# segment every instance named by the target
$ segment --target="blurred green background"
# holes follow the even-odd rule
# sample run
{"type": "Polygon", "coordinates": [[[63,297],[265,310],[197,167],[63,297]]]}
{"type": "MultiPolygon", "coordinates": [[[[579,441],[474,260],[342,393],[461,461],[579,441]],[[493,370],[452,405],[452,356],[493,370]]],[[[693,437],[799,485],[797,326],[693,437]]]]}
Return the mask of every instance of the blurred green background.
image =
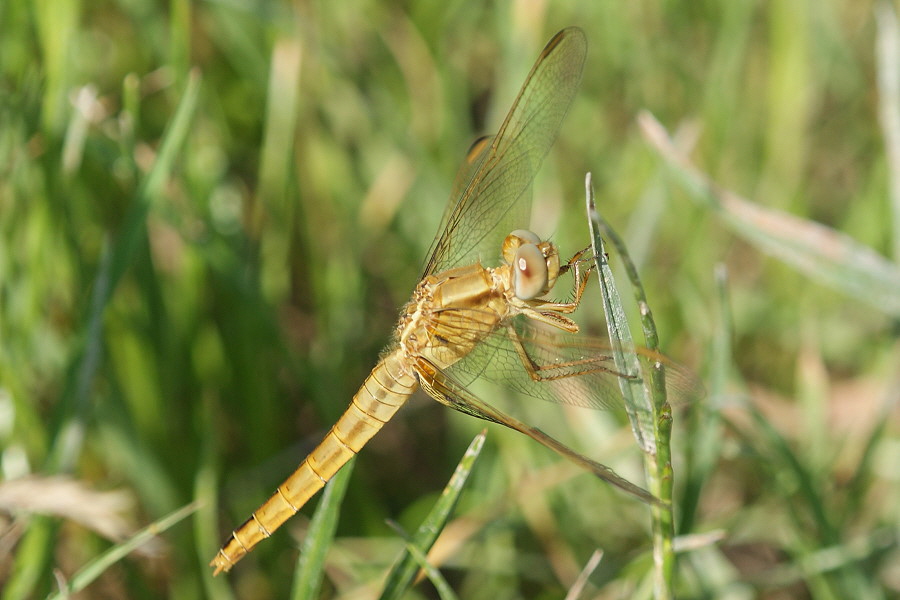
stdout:
{"type": "MultiPolygon", "coordinates": [[[[543,44],[564,25],[582,26],[590,43],[584,83],[535,185],[535,220],[569,255],[589,242],[583,207],[585,171],[593,172],[600,210],[623,235],[639,266],[666,353],[704,379],[707,395],[675,410],[674,464],[679,534],[703,534],[681,557],[677,587],[684,598],[883,598],[900,596],[898,313],[861,288],[851,293],[773,257],[680,184],[642,137],[635,116],[648,109],[685,144],[695,164],[720,185],[755,203],[833,228],[879,253],[896,274],[899,206],[890,207],[889,180],[899,175],[886,156],[878,69],[900,70],[876,61],[876,42],[893,4],[851,0],[812,2],[569,2],[532,0],[489,2],[42,1],[0,3],[0,509],[0,598],[40,598],[121,537],[196,499],[203,506],[146,550],[116,563],[79,598],[286,598],[303,532],[315,501],[226,576],[212,581],[207,563],[225,537],[290,473],[339,415],[389,339],[400,306],[409,298],[438,225],[457,166],[474,137],[495,131],[543,44]],[[90,511],[99,523],[125,522],[105,538],[86,525],[90,511]],[[29,492],[17,501],[2,492],[28,474],[29,492]]],[[[648,509],[513,433],[489,426],[488,441],[452,523],[442,535],[441,569],[461,598],[562,598],[596,547],[606,553],[581,597],[649,597],[648,509]]],[[[418,397],[359,455],[326,571],[325,597],[370,598],[402,544],[385,519],[414,530],[482,424],[418,397]]],[[[517,414],[640,482],[639,455],[622,416],[520,402],[517,414]]],[[[582,321],[594,334],[603,332],[602,313],[589,307],[582,321]]],[[[408,597],[435,597],[425,582],[408,597]]]]}

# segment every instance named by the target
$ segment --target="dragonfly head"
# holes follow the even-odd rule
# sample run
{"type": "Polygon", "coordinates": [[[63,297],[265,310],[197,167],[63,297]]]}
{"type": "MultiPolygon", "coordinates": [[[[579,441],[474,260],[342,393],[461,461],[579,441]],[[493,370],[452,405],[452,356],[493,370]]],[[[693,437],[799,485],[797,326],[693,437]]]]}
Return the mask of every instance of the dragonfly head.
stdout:
{"type": "Polygon", "coordinates": [[[552,288],[556,281],[560,268],[558,251],[554,244],[548,241],[543,241],[533,232],[526,230],[515,230],[506,237],[503,243],[503,259],[512,268],[512,281],[516,297],[522,300],[530,300],[545,294],[552,288]]]}

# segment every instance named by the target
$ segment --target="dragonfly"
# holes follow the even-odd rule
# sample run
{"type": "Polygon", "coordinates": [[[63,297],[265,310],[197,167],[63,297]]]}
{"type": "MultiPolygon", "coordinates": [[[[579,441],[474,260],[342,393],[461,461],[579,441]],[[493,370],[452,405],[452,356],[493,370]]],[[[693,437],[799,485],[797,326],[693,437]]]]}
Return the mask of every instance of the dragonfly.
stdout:
{"type": "MultiPolygon", "coordinates": [[[[595,257],[586,248],[563,262],[556,245],[519,226],[529,220],[532,179],[554,141],[579,87],[588,48],[584,31],[572,26],[557,33],[542,50],[497,134],[474,143],[461,167],[421,279],[400,315],[393,339],[340,418],[306,459],[244,523],[235,529],[210,563],[216,574],[228,570],[292,516],[388,422],[419,387],[440,403],[463,413],[519,431],[646,503],[659,504],[657,497],[539,430],[512,417],[468,391],[471,383],[480,378],[497,382],[523,394],[554,402],[599,409],[611,409],[623,406],[618,379],[638,376],[616,372],[609,343],[581,335],[570,315],[578,308],[595,257]],[[548,296],[563,276],[573,278],[569,301],[554,301],[548,296]]],[[[667,364],[667,383],[680,377],[678,368],[648,349],[627,350],[667,364]]]]}

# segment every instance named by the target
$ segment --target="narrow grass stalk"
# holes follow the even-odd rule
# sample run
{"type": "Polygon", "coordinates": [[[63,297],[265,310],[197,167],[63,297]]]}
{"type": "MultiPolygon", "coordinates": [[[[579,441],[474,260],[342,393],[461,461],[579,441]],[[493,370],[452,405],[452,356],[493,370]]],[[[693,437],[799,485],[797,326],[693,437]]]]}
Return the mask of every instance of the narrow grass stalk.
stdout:
{"type": "Polygon", "coordinates": [[[34,597],[34,591],[40,580],[49,559],[49,555],[56,529],[56,520],[42,516],[31,517],[27,531],[19,543],[10,576],[4,583],[2,600],[22,600],[34,597]]]}
{"type": "Polygon", "coordinates": [[[895,9],[889,1],[883,0],[875,6],[876,44],[876,64],[879,98],[879,118],[885,146],[885,157],[888,165],[887,174],[890,203],[891,233],[893,245],[893,260],[900,263],[900,26],[895,9]]]}
{"type": "MultiPolygon", "coordinates": [[[[217,550],[221,541],[219,535],[216,516],[219,512],[218,491],[220,483],[214,457],[216,432],[209,430],[200,451],[200,458],[194,481],[194,497],[204,507],[193,520],[198,565],[206,565],[210,556],[217,550]]],[[[202,581],[207,597],[223,600],[234,600],[235,596],[225,578],[214,577],[210,569],[203,569],[202,581]]],[[[213,419],[202,419],[208,429],[212,429],[213,419]]],[[[208,408],[210,403],[206,401],[204,411],[208,408]]]]}
{"type": "Polygon", "coordinates": [[[888,385],[886,393],[879,410],[879,415],[872,430],[866,438],[865,445],[850,481],[846,484],[848,500],[844,518],[848,519],[851,515],[860,514],[863,509],[872,480],[872,474],[877,471],[876,465],[878,458],[878,453],[888,434],[891,422],[891,415],[895,414],[900,404],[900,373],[895,373],[892,383],[888,385]]]}
{"type": "MultiPolygon", "coordinates": [[[[792,447],[789,440],[753,405],[748,405],[749,413],[755,425],[753,435],[762,434],[757,452],[761,463],[779,466],[771,474],[777,491],[781,494],[785,503],[791,506],[790,515],[798,527],[804,527],[804,535],[793,541],[794,566],[804,574],[805,582],[824,597],[880,598],[877,586],[873,585],[858,560],[843,560],[838,564],[831,564],[826,567],[807,568],[818,560],[820,548],[833,548],[831,555],[847,553],[847,541],[843,539],[838,515],[830,507],[830,493],[824,490],[816,474],[792,447]]],[[[750,442],[751,438],[748,433],[745,438],[750,442]]]]}
{"type": "Polygon", "coordinates": [[[456,600],[457,597],[448,583],[439,570],[430,563],[422,550],[397,523],[390,522],[390,525],[406,542],[405,546],[406,550],[418,566],[425,574],[435,587],[439,597],[443,600],[456,600]]]}
{"type": "Polygon", "coordinates": [[[326,555],[333,542],[339,516],[340,509],[355,463],[355,458],[349,461],[326,485],[322,498],[312,519],[298,559],[291,595],[292,600],[313,600],[319,596],[326,555]]]}
{"type": "Polygon", "coordinates": [[[82,591],[114,564],[139,547],[189,516],[199,508],[199,503],[194,502],[178,509],[146,527],[126,541],[114,546],[83,567],[72,578],[61,590],[49,596],[48,600],[60,600],[72,594],[82,591]]]}
{"type": "MultiPolygon", "coordinates": [[[[199,99],[201,79],[198,71],[191,74],[173,118],[168,124],[164,133],[159,150],[150,170],[138,189],[134,205],[113,248],[113,261],[109,286],[107,293],[111,296],[121,278],[134,259],[134,255],[138,248],[146,239],[146,217],[153,203],[162,196],[165,184],[171,176],[181,149],[187,138],[193,124],[193,119],[199,99]]],[[[109,297],[103,299],[105,304],[109,297]]]]}
{"type": "Polygon", "coordinates": [[[679,536],[692,533],[698,517],[702,489],[715,470],[721,452],[722,436],[718,402],[725,397],[729,371],[733,363],[732,337],[734,328],[729,304],[728,287],[728,271],[723,263],[715,267],[714,276],[716,295],[714,329],[709,356],[709,369],[707,379],[712,400],[703,410],[690,411],[685,421],[686,434],[684,457],[684,467],[681,472],[682,494],[679,500],[679,521],[677,529],[679,536]]]}
{"type": "Polygon", "coordinates": [[[384,588],[380,597],[381,600],[393,600],[401,598],[413,579],[419,567],[418,563],[409,548],[410,543],[420,550],[422,554],[426,554],[447,522],[467,480],[473,466],[482,449],[486,435],[486,430],[482,430],[472,441],[438,500],[408,544],[403,554],[388,575],[384,588]]]}
{"type": "Polygon", "coordinates": [[[667,401],[663,364],[642,365],[638,356],[622,351],[634,347],[626,316],[607,261],[601,231],[613,243],[626,270],[640,311],[645,345],[654,352],[658,352],[658,336],[650,308],[636,269],[628,254],[623,242],[596,210],[590,172],[585,180],[588,219],[601,286],[603,305],[617,369],[624,373],[634,373],[642,375],[630,380],[620,378],[625,404],[639,443],[645,451],[645,470],[647,474],[649,491],[662,502],[651,506],[654,567],[654,591],[656,599],[667,599],[672,597],[675,561],[673,545],[674,523],[672,508],[672,489],[673,479],[670,444],[672,425],[671,409],[667,401]]]}
{"type": "MultiPolygon", "coordinates": [[[[103,332],[102,317],[107,303],[111,258],[108,245],[104,245],[99,268],[94,280],[93,292],[83,328],[85,341],[79,355],[74,359],[75,367],[74,380],[64,392],[61,412],[65,410],[65,415],[55,433],[52,446],[45,469],[50,473],[70,472],[82,450],[90,410],[89,395],[93,378],[100,367],[103,332]]],[[[57,522],[52,519],[38,517],[30,519],[20,550],[16,555],[12,573],[4,587],[3,600],[15,600],[31,597],[39,581],[42,566],[49,563],[53,544],[56,536],[57,522]]]]}
{"type": "Polygon", "coordinates": [[[569,589],[564,600],[577,600],[580,596],[590,576],[598,566],[603,556],[603,551],[597,548],[593,553],[587,562],[574,583],[569,589]]]}

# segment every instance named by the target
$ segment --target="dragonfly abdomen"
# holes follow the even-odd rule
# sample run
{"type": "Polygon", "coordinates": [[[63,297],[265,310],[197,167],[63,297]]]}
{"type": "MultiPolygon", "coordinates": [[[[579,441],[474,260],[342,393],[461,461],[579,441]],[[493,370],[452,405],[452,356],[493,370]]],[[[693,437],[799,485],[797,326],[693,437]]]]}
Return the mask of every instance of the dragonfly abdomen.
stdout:
{"type": "Polygon", "coordinates": [[[300,465],[277,489],[274,494],[234,531],[210,564],[217,573],[228,570],[257,544],[269,536],[299,509],[336,474],[338,470],[364,446],[402,406],[419,384],[410,370],[403,367],[403,357],[401,351],[394,351],[383,358],[370,373],[354,397],[351,404],[321,442],[300,465]]]}

